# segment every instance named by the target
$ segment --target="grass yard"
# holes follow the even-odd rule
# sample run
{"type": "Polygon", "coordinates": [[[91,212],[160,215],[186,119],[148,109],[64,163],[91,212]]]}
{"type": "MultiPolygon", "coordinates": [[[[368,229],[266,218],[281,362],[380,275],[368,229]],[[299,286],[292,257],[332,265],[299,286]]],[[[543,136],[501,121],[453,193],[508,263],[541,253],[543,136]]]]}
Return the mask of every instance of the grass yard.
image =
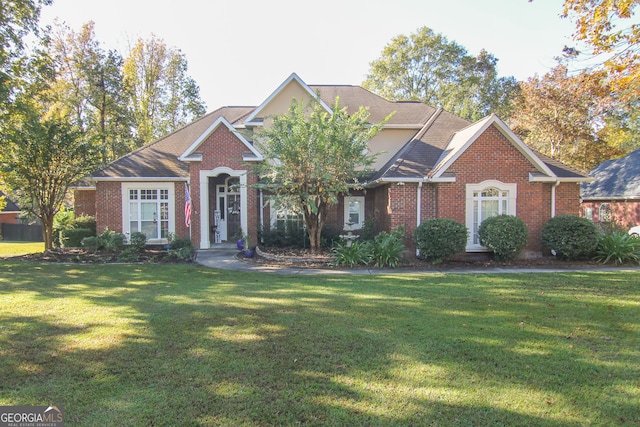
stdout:
{"type": "Polygon", "coordinates": [[[0,240],[0,258],[6,257],[10,257],[29,254],[34,253],[39,253],[44,251],[44,242],[24,242],[8,241],[0,240]]]}
{"type": "Polygon", "coordinates": [[[340,425],[531,426],[640,425],[640,285],[637,272],[498,275],[286,276],[220,271],[193,265],[56,265],[0,260],[0,405],[62,405],[68,426],[340,425]]]}

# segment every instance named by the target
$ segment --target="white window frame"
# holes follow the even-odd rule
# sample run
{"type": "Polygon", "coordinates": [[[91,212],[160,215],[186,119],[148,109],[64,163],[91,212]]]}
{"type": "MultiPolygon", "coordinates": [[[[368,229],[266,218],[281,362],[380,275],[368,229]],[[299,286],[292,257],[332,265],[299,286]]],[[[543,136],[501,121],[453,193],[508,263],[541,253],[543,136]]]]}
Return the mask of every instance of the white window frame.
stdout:
{"type": "MultiPolygon", "coordinates": [[[[130,221],[130,190],[159,190],[168,190],[168,233],[175,233],[175,187],[174,183],[156,182],[142,182],[140,183],[128,182],[122,184],[121,188],[122,196],[122,231],[129,240],[131,232],[130,221]]],[[[148,244],[164,244],[168,243],[168,238],[147,239],[148,244]]]]}
{"type": "Polygon", "coordinates": [[[364,225],[365,215],[365,196],[344,196],[344,219],[343,230],[358,230],[362,229],[364,225]],[[359,202],[359,208],[358,212],[359,218],[359,222],[354,224],[350,224],[350,205],[354,202],[359,202]]]}
{"type": "MultiPolygon", "coordinates": [[[[482,197],[474,197],[474,193],[480,193],[484,190],[491,188],[495,188],[500,192],[507,192],[506,199],[498,195],[498,201],[506,200],[507,204],[506,213],[502,208],[502,204],[499,202],[499,214],[516,215],[517,184],[510,184],[495,180],[487,180],[477,184],[466,184],[466,225],[469,231],[469,234],[466,251],[469,252],[485,252],[489,249],[478,243],[474,243],[476,232],[474,229],[475,216],[475,204],[480,202],[479,207],[478,214],[482,216],[481,207],[481,201],[482,197]]],[[[478,228],[482,222],[478,221],[478,228]]]]}

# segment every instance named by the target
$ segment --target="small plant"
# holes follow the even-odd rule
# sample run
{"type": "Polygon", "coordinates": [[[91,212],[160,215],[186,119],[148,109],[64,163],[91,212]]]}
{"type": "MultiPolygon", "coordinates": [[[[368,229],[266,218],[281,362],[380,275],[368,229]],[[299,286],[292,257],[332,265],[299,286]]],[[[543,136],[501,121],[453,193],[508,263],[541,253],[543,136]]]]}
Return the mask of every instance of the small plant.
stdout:
{"type": "Polygon", "coordinates": [[[482,245],[485,246],[493,251],[495,259],[500,261],[515,259],[519,253],[526,245],[528,233],[527,227],[524,221],[520,218],[508,215],[500,215],[485,219],[480,226],[478,231],[480,239],[482,245]]]}
{"type": "Polygon", "coordinates": [[[130,246],[123,249],[118,256],[118,260],[121,262],[136,262],[140,261],[140,257],[141,253],[136,247],[130,246]]]}
{"type": "Polygon", "coordinates": [[[383,267],[388,266],[392,268],[396,268],[402,258],[405,247],[403,243],[404,231],[404,227],[399,227],[391,233],[383,232],[379,233],[373,240],[371,257],[375,266],[378,267],[383,267]]]}
{"type": "Polygon", "coordinates": [[[130,235],[129,244],[130,244],[129,248],[133,252],[140,253],[144,252],[145,248],[146,248],[147,238],[145,234],[140,232],[135,232],[130,235]]]}
{"type": "Polygon", "coordinates": [[[345,265],[352,267],[359,265],[368,265],[371,261],[371,253],[372,251],[370,242],[362,241],[355,241],[349,246],[342,242],[337,243],[332,250],[334,265],[340,266],[345,265]]]}
{"type": "Polygon", "coordinates": [[[108,252],[117,253],[123,250],[125,246],[126,242],[126,236],[121,233],[116,233],[112,231],[106,228],[101,234],[97,236],[98,246],[98,250],[104,249],[108,252]]]}
{"type": "Polygon", "coordinates": [[[561,215],[550,219],[545,225],[541,233],[542,243],[556,255],[563,259],[570,260],[574,260],[591,258],[594,254],[600,239],[600,233],[596,225],[589,220],[585,218],[574,215],[561,215]]]}
{"type": "Polygon", "coordinates": [[[439,218],[426,221],[419,225],[414,232],[414,239],[417,247],[420,251],[421,256],[433,263],[437,263],[465,250],[468,236],[468,231],[466,227],[452,219],[446,218],[439,218]]]}
{"type": "Polygon", "coordinates": [[[615,232],[603,236],[600,240],[597,247],[595,259],[599,262],[606,264],[612,261],[617,265],[627,262],[633,262],[640,263],[640,239],[629,235],[623,232],[615,232]]]}

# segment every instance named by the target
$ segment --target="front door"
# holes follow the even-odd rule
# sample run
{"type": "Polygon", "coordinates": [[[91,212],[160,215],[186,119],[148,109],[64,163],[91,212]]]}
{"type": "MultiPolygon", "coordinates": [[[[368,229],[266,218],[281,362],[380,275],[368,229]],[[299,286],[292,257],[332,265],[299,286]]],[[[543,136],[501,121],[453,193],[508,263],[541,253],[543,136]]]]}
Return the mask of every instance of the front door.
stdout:
{"type": "Polygon", "coordinates": [[[220,236],[220,241],[229,241],[242,236],[241,225],[241,209],[239,187],[239,177],[230,177],[225,180],[225,185],[218,185],[216,189],[216,211],[214,217],[218,218],[216,229],[220,236]]]}

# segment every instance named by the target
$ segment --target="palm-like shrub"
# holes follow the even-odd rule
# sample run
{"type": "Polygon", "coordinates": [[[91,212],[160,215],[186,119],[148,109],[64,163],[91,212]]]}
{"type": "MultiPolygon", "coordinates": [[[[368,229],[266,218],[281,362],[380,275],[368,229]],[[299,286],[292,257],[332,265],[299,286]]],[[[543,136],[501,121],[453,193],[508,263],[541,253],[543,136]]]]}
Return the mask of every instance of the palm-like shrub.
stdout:
{"type": "Polygon", "coordinates": [[[403,242],[404,228],[400,228],[391,233],[381,232],[375,237],[373,241],[371,258],[376,267],[383,267],[387,266],[392,268],[396,268],[402,258],[404,249],[405,249],[403,242]]]}
{"type": "Polygon", "coordinates": [[[627,262],[633,262],[640,263],[640,238],[633,237],[623,232],[615,232],[603,236],[598,244],[596,251],[596,260],[605,264],[613,261],[615,265],[627,262]]]}
{"type": "Polygon", "coordinates": [[[478,231],[480,239],[482,245],[492,250],[496,260],[510,260],[516,258],[519,253],[525,246],[527,241],[528,231],[527,227],[524,221],[520,218],[508,215],[500,215],[485,219],[480,226],[478,231]]]}
{"type": "Polygon", "coordinates": [[[367,241],[355,241],[349,246],[342,242],[337,243],[332,250],[333,264],[340,266],[345,265],[352,267],[359,265],[368,265],[371,261],[371,255],[372,251],[371,246],[371,242],[367,241]]]}
{"type": "Polygon", "coordinates": [[[414,239],[417,247],[420,251],[421,256],[427,260],[436,263],[449,258],[456,254],[465,251],[468,234],[468,230],[464,225],[448,218],[440,218],[426,221],[420,224],[414,232],[414,239]]]}

